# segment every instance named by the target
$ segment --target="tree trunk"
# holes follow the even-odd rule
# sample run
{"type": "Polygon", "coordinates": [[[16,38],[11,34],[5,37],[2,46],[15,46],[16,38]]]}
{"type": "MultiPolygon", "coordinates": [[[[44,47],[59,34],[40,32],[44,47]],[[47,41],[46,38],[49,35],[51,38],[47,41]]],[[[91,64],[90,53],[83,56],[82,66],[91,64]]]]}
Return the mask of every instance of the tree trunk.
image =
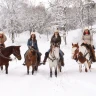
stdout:
{"type": "Polygon", "coordinates": [[[65,45],[67,45],[66,38],[66,34],[67,33],[63,34],[63,38],[65,45]]]}
{"type": "Polygon", "coordinates": [[[15,40],[14,33],[12,31],[12,38],[11,36],[12,42],[13,44],[14,42],[14,38],[15,40]]]}

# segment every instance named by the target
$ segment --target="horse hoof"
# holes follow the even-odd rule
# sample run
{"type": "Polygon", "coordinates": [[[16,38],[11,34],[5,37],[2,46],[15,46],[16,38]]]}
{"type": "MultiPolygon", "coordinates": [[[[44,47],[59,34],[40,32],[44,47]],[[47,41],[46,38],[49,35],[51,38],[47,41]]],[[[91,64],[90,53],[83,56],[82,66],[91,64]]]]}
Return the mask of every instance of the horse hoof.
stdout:
{"type": "Polygon", "coordinates": [[[35,67],[35,71],[39,70],[38,69],[38,67],[35,67]]]}
{"type": "Polygon", "coordinates": [[[85,72],[88,72],[86,68],[85,67],[85,72]]]}
{"type": "Polygon", "coordinates": [[[34,73],[35,72],[32,72],[32,76],[34,73]]]}
{"type": "Polygon", "coordinates": [[[27,75],[29,75],[29,72],[27,72],[27,75]]]}

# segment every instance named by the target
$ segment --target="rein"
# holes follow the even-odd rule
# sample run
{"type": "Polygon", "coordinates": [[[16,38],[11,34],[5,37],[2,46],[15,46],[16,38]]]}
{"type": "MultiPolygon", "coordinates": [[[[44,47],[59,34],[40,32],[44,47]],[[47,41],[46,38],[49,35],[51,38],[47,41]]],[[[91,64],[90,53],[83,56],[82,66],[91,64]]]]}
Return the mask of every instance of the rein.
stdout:
{"type": "Polygon", "coordinates": [[[57,59],[54,57],[53,58],[53,59],[49,57],[48,58],[53,62],[55,60],[57,59]]]}
{"type": "Polygon", "coordinates": [[[38,51],[36,50],[35,49],[31,47],[31,48],[28,49],[33,50],[36,52],[38,51]]]}
{"type": "MultiPolygon", "coordinates": [[[[50,53],[51,57],[48,57],[53,62],[54,60],[57,60],[55,56],[54,57],[50,53]],[[51,58],[52,57],[52,58],[51,58]]],[[[54,55],[54,52],[53,52],[53,55],[54,55]]]]}
{"type": "MultiPolygon", "coordinates": [[[[82,56],[80,56],[76,55],[78,56],[76,62],[77,62],[79,57],[81,57],[85,58],[89,52],[86,53],[82,56]]],[[[78,50],[79,50],[79,49],[78,48],[78,50]]],[[[78,54],[79,54],[79,53],[78,52],[78,54]]],[[[90,58],[89,57],[89,59],[90,59],[90,58]]]]}

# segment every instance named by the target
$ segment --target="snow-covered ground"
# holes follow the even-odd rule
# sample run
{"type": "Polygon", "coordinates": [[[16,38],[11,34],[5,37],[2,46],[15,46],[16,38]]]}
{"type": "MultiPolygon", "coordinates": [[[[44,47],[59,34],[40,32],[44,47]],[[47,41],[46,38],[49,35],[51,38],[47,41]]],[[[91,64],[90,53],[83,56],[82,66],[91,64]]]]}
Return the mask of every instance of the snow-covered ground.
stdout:
{"type": "MultiPolygon", "coordinates": [[[[27,32],[25,32],[18,37],[17,37],[14,45],[21,45],[21,49],[22,59],[21,61],[15,60],[11,61],[9,67],[9,73],[10,74],[6,75],[4,70],[2,71],[0,71],[0,96],[96,96],[96,63],[92,64],[92,71],[87,73],[84,72],[84,69],[82,73],[79,72],[79,67],[77,63],[73,60],[71,58],[71,43],[74,42],[80,42],[81,34],[82,34],[80,30],[78,29],[79,30],[71,31],[69,32],[67,36],[67,41],[68,45],[66,47],[64,44],[63,37],[62,40],[61,48],[64,53],[65,53],[64,57],[65,67],[62,68],[62,72],[60,74],[58,71],[58,75],[57,78],[56,78],[53,73],[53,77],[51,79],[49,76],[49,65],[47,61],[46,65],[41,65],[37,73],[36,71],[34,75],[31,75],[31,73],[28,75],[27,74],[27,69],[26,67],[22,65],[24,61],[24,54],[27,49],[27,44],[26,44],[29,37],[29,33],[27,32]]],[[[43,35],[41,35],[41,39],[38,33],[36,33],[38,42],[39,49],[42,54],[42,60],[40,61],[43,61],[44,56],[45,52],[49,49],[50,45],[50,41],[47,41],[47,36],[43,35]]],[[[6,46],[13,45],[10,39],[8,39],[6,43],[6,46]]],[[[96,36],[96,35],[94,35],[94,39],[96,36]]],[[[48,36],[51,37],[52,35],[48,36]]],[[[30,70],[31,71],[31,67],[30,70]]],[[[13,59],[13,56],[12,57],[13,59]]]]}

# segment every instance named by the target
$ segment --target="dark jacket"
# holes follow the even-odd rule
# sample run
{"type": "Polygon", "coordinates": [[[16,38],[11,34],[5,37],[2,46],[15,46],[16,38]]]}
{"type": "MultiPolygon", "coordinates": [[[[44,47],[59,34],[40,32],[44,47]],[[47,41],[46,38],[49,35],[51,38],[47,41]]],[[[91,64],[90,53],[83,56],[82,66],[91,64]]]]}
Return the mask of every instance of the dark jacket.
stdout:
{"type": "Polygon", "coordinates": [[[37,41],[38,40],[34,41],[30,39],[29,38],[27,44],[28,48],[31,46],[33,46],[35,50],[39,51],[37,41]]]}
{"type": "Polygon", "coordinates": [[[51,39],[51,43],[57,43],[61,44],[61,37],[59,35],[57,38],[53,35],[51,39]]]}

